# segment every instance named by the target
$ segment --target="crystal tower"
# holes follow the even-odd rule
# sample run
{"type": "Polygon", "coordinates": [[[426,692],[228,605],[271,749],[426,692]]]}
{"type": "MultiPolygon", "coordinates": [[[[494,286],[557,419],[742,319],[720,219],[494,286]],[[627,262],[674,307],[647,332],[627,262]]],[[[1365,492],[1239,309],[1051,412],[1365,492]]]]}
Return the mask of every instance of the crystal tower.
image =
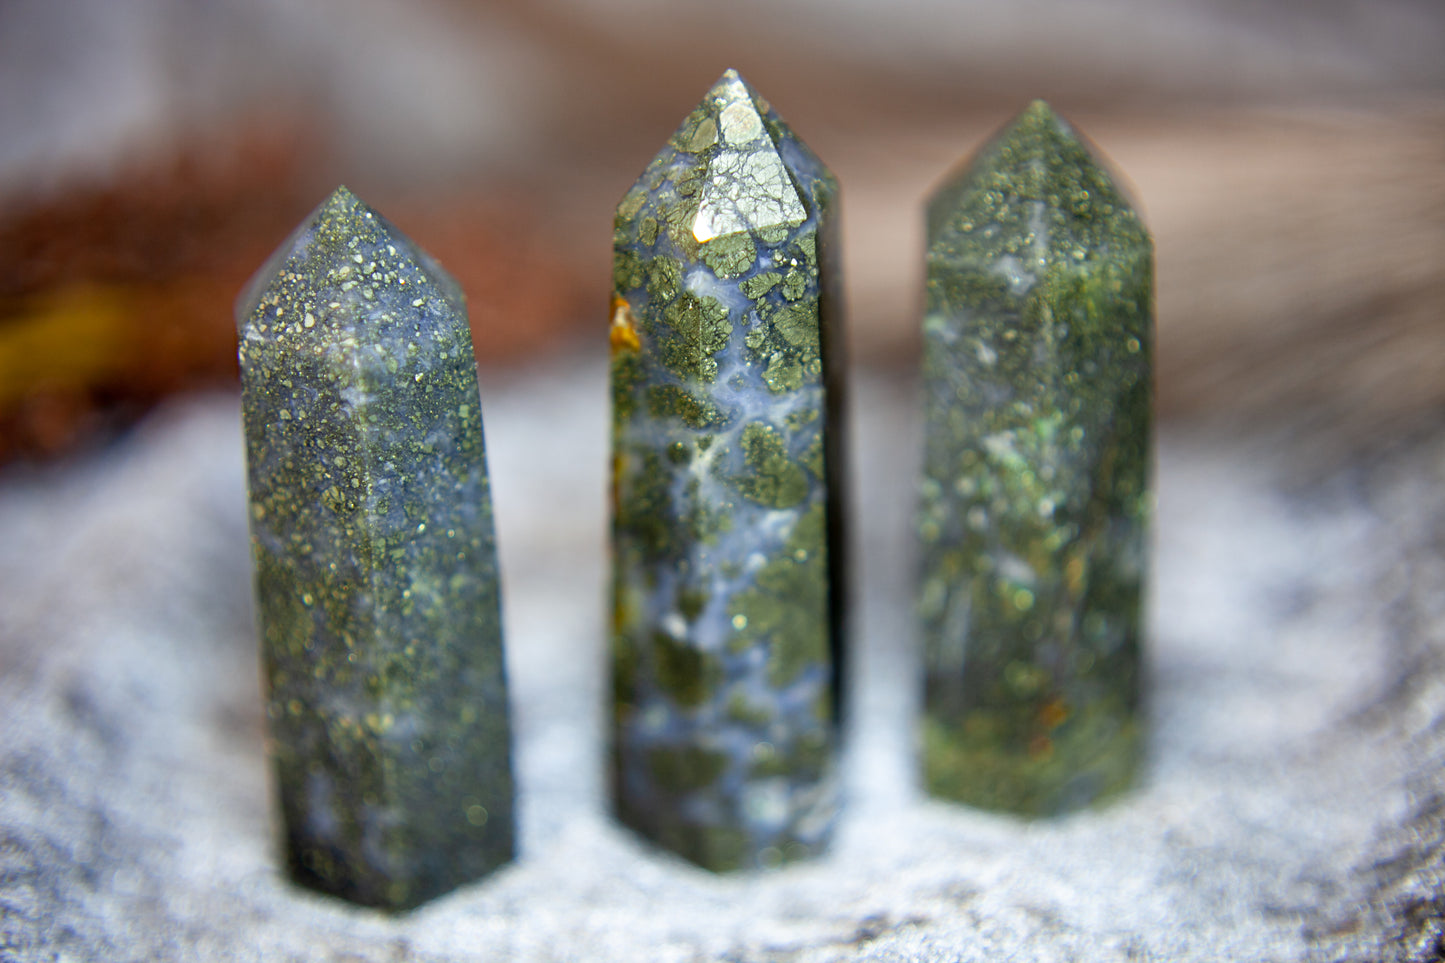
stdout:
{"type": "Polygon", "coordinates": [[[497,867],[513,855],[513,788],[494,534],[476,373],[463,294],[444,269],[343,187],[321,205],[252,280],[237,304],[253,550],[272,758],[292,875],[303,884],[371,906],[407,908],[497,867]]]}
{"type": "Polygon", "coordinates": [[[632,829],[714,871],[763,866],[814,853],[826,844],[836,807],[835,763],[842,631],[841,338],[837,320],[836,181],[759,95],[731,69],[722,76],[625,195],[615,218],[614,296],[611,316],[614,516],[613,785],[617,814],[632,829]]]}
{"type": "Polygon", "coordinates": [[[924,323],[925,462],[918,523],[921,546],[920,616],[925,646],[924,770],[932,793],[976,805],[1038,816],[1061,812],[1116,793],[1129,784],[1140,754],[1140,612],[1150,501],[1152,243],[1146,229],[1108,173],[1077,135],[1042,102],[1036,102],[939,188],[928,208],[926,305],[924,323]]]}

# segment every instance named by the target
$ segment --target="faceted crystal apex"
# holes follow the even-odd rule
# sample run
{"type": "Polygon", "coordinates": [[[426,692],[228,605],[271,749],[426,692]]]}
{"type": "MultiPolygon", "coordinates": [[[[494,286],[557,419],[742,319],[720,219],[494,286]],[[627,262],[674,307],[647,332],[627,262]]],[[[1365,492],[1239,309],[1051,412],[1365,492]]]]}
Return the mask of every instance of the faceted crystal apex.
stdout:
{"type": "Polygon", "coordinates": [[[239,328],[243,328],[255,313],[263,297],[283,272],[296,275],[311,287],[319,287],[328,273],[354,258],[359,244],[389,248],[389,253],[415,265],[455,312],[465,312],[465,296],[459,285],[441,265],[386,219],[344,186],[338,186],[278,247],[241,290],[235,306],[235,317],[239,328]]]}
{"type": "Polygon", "coordinates": [[[779,135],[795,140],[771,108],[734,69],[725,71],[670,139],[631,192],[651,193],[659,189],[650,177],[661,165],[672,188],[670,204],[676,207],[692,237],[688,243],[705,244],[721,237],[751,233],[771,228],[796,226],[807,221],[808,209],[792,177],[778,140],[779,135]]]}
{"type": "Polygon", "coordinates": [[[743,148],[753,147],[765,131],[763,114],[769,107],[735,69],[730,68],[724,72],[710,89],[701,106],[710,106],[717,113],[717,132],[720,142],[728,147],[743,148]]]}
{"type": "Polygon", "coordinates": [[[927,211],[927,237],[931,248],[946,236],[955,240],[993,222],[1008,221],[1023,209],[1043,207],[1032,212],[1035,227],[1035,243],[1072,241],[1076,234],[1108,233],[1119,239],[1129,235],[1147,244],[1147,236],[1128,195],[1098,150],[1043,100],[1036,100],[949,175],[931,196],[927,211]]]}
{"type": "Polygon", "coordinates": [[[756,231],[775,226],[792,226],[806,221],[807,211],[765,122],[766,105],[736,71],[730,68],[720,77],[700,106],[716,112],[715,150],[711,152],[692,232],[700,244],[722,236],[756,231]]]}

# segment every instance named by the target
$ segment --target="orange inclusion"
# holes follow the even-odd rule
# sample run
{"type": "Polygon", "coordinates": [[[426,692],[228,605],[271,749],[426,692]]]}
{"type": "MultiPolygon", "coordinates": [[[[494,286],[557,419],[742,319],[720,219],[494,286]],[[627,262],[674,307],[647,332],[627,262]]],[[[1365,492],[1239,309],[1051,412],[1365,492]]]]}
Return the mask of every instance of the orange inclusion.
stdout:
{"type": "Polygon", "coordinates": [[[1067,706],[1060,699],[1054,699],[1043,706],[1038,715],[1038,722],[1044,727],[1050,730],[1056,728],[1066,720],[1069,714],[1067,706]]]}
{"type": "Polygon", "coordinates": [[[612,319],[610,330],[610,346],[613,353],[623,349],[636,350],[641,346],[630,307],[626,300],[614,294],[611,305],[612,319]]]}

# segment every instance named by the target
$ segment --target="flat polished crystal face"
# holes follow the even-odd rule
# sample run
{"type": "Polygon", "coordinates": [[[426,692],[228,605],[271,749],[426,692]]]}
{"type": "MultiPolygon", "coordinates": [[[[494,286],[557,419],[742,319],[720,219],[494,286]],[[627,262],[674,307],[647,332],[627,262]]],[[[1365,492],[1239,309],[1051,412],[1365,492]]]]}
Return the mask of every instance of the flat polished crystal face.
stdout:
{"type": "Polygon", "coordinates": [[[1036,815],[1061,812],[1115,794],[1130,783],[1140,755],[1140,607],[1150,500],[1152,241],[1112,178],[1067,125],[1038,101],[940,188],[929,205],[926,306],[924,325],[925,463],[918,522],[921,550],[919,611],[926,650],[925,778],[931,792],[964,802],[1036,815]]]}
{"type": "Polygon", "coordinates": [[[293,877],[310,886],[369,905],[403,909],[494,869],[513,853],[513,796],[495,548],[476,374],[464,302],[456,282],[390,224],[342,187],[317,209],[250,282],[237,304],[253,550],[272,759],[293,877]]]}
{"type": "Polygon", "coordinates": [[[816,852],[826,844],[836,809],[834,767],[841,622],[840,455],[840,333],[836,330],[834,244],[835,182],[826,169],[734,71],[725,73],[621,201],[615,225],[614,295],[611,322],[614,478],[613,790],[620,819],[640,833],[715,871],[764,866],[816,852]]]}
{"type": "Polygon", "coordinates": [[[718,117],[715,124],[702,123],[688,143],[707,158],[693,229],[694,238],[701,244],[728,234],[749,234],[772,228],[793,228],[806,222],[808,214],[777,148],[766,129],[761,112],[748,89],[734,71],[715,86],[713,94],[718,117]]]}

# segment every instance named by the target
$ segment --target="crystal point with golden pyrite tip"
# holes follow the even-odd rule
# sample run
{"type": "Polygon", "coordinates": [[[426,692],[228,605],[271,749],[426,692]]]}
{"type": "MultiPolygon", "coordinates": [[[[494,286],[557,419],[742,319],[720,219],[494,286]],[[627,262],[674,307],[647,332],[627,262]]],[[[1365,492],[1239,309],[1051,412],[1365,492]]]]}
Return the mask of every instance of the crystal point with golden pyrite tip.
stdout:
{"type": "Polygon", "coordinates": [[[514,854],[513,785],[493,525],[475,366],[463,295],[442,267],[343,187],[324,202],[258,273],[237,303],[254,561],[272,756],[292,876],[307,885],[366,905],[405,909],[492,870],[514,854]]]}
{"type": "Polygon", "coordinates": [[[1059,813],[1115,794],[1130,784],[1141,753],[1140,613],[1150,501],[1152,241],[1124,195],[1081,139],[1043,103],[1037,101],[937,191],[929,207],[924,353],[925,463],[918,523],[922,549],[919,605],[926,659],[924,765],[927,788],[937,796],[1035,816],[1059,813]]]}
{"type": "Polygon", "coordinates": [[[842,625],[841,347],[836,318],[836,183],[825,167],[735,71],[726,72],[624,196],[615,221],[614,299],[611,320],[614,477],[613,789],[618,816],[641,834],[713,871],[764,866],[818,852],[827,842],[836,808],[835,767],[842,625]]]}

